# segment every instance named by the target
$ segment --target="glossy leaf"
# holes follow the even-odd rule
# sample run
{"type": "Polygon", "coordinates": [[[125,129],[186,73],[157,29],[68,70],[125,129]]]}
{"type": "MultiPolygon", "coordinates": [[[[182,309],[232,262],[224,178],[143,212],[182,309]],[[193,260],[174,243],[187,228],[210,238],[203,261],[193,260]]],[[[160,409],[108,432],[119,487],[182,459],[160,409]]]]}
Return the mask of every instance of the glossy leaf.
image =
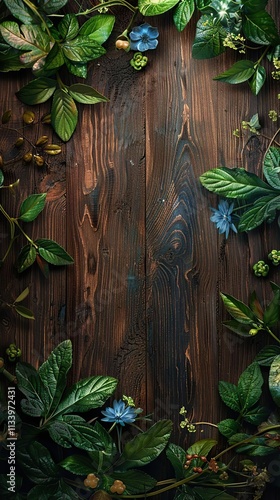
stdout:
{"type": "Polygon", "coordinates": [[[44,483],[45,485],[50,482],[59,477],[59,470],[52,458],[50,453],[47,448],[40,443],[35,441],[29,445],[27,449],[21,449],[17,451],[17,458],[18,458],[26,476],[32,481],[36,484],[40,484],[44,483]]]}
{"type": "Polygon", "coordinates": [[[223,26],[214,17],[210,15],[202,15],[197,24],[195,38],[193,42],[192,51],[192,57],[196,59],[202,59],[215,57],[223,53],[225,49],[223,42],[227,35],[227,33],[223,26]]]}
{"type": "Polygon", "coordinates": [[[20,273],[24,271],[34,263],[36,259],[36,249],[32,246],[28,244],[23,247],[20,252],[18,256],[16,265],[18,273],[19,272],[20,273]]]}
{"type": "Polygon", "coordinates": [[[60,138],[64,141],[68,141],[71,137],[75,130],[77,124],[78,118],[78,113],[75,102],[71,96],[67,93],[61,89],[57,89],[54,94],[52,106],[51,111],[51,122],[54,129],[60,138]]]}
{"type": "Polygon", "coordinates": [[[77,18],[75,14],[69,14],[69,13],[64,15],[62,19],[59,23],[57,27],[62,39],[67,40],[65,39],[70,40],[77,36],[77,35],[79,31],[79,24],[77,18]]]}
{"type": "Polygon", "coordinates": [[[15,311],[21,316],[27,319],[31,319],[33,320],[35,319],[34,315],[32,311],[26,307],[21,305],[22,304],[15,304],[14,307],[15,311]]]}
{"type": "Polygon", "coordinates": [[[124,462],[121,467],[127,469],[137,466],[137,467],[146,465],[158,457],[167,445],[169,440],[172,429],[172,422],[169,420],[160,420],[151,427],[148,430],[137,435],[124,446],[123,455],[124,462]]]}
{"type": "Polygon", "coordinates": [[[245,13],[253,13],[259,11],[263,11],[265,8],[268,2],[268,0],[242,0],[243,8],[245,13]]]}
{"type": "Polygon", "coordinates": [[[84,23],[80,29],[79,34],[86,36],[93,40],[99,44],[103,44],[109,37],[113,29],[115,21],[115,16],[108,14],[98,14],[93,16],[84,23]]]}
{"type": "MultiPolygon", "coordinates": [[[[57,69],[63,65],[65,61],[63,55],[61,47],[58,43],[54,43],[46,58],[42,69],[45,72],[55,73],[57,69]]],[[[34,65],[33,67],[33,72],[34,70],[34,65]]]]}
{"type": "Polygon", "coordinates": [[[35,368],[28,364],[19,362],[21,363],[17,363],[16,370],[16,375],[18,383],[18,387],[21,392],[26,396],[26,400],[21,400],[21,405],[24,412],[29,415],[39,417],[43,415],[44,411],[44,404],[43,399],[45,390],[42,384],[39,376],[35,368]]]}
{"type": "Polygon", "coordinates": [[[264,10],[258,11],[245,14],[242,23],[242,28],[244,32],[245,37],[251,41],[259,45],[267,45],[272,44],[276,45],[279,41],[279,37],[276,26],[274,21],[268,12],[264,10]]]}
{"type": "Polygon", "coordinates": [[[234,319],[230,320],[228,320],[223,322],[223,325],[227,327],[230,330],[242,337],[251,337],[251,334],[250,336],[249,332],[252,327],[251,324],[243,324],[238,321],[234,319]]]}
{"type": "Polygon", "coordinates": [[[253,363],[248,366],[240,376],[238,381],[237,390],[238,396],[240,403],[243,416],[244,415],[249,412],[247,411],[258,402],[261,396],[262,392],[262,386],[264,381],[262,375],[259,365],[257,363],[253,363]]]}
{"type": "Polygon", "coordinates": [[[82,84],[72,84],[68,89],[69,93],[73,98],[75,100],[78,102],[86,104],[94,104],[100,102],[105,102],[109,100],[104,96],[96,91],[95,89],[88,85],[82,84]]]}
{"type": "Polygon", "coordinates": [[[62,467],[73,474],[77,475],[86,476],[90,473],[92,473],[93,467],[92,461],[86,456],[80,455],[74,455],[72,454],[63,459],[59,464],[62,467]]]}
{"type": "Polygon", "coordinates": [[[57,82],[53,79],[42,77],[38,77],[30,82],[19,90],[16,94],[19,99],[24,103],[29,105],[33,105],[42,103],[47,101],[53,94],[57,86],[57,82]]]}
{"type": "Polygon", "coordinates": [[[38,247],[39,255],[49,263],[55,265],[68,265],[74,263],[73,259],[64,249],[64,248],[54,241],[49,239],[44,239],[42,238],[35,241],[35,243],[38,247]]]}
{"type": "Polygon", "coordinates": [[[75,62],[85,63],[100,57],[106,53],[106,50],[99,44],[90,38],[85,36],[79,35],[75,39],[71,40],[67,40],[63,43],[62,48],[64,56],[68,58],[70,61],[75,62]]]}
{"type": "Polygon", "coordinates": [[[33,194],[28,196],[22,203],[20,207],[20,214],[19,219],[25,222],[30,222],[36,219],[37,217],[45,207],[46,197],[46,193],[43,193],[39,194],[33,194]]]}
{"type": "Polygon", "coordinates": [[[229,418],[226,419],[221,421],[217,424],[220,433],[227,438],[229,438],[240,431],[240,423],[233,419],[229,418]]]}
{"type": "Polygon", "coordinates": [[[233,66],[224,72],[220,74],[212,79],[232,84],[239,84],[248,80],[252,77],[255,71],[254,66],[254,62],[249,60],[242,60],[233,64],[233,66]]]}
{"type": "Polygon", "coordinates": [[[204,439],[197,441],[187,449],[187,453],[190,454],[196,454],[200,456],[207,456],[208,454],[217,443],[217,441],[213,439],[204,439]]]}
{"type": "Polygon", "coordinates": [[[152,0],[138,0],[138,5],[140,13],[144,16],[153,16],[157,15],[162,14],[167,11],[174,7],[178,2],[178,0],[161,0],[160,2],[156,3],[152,0]]]}
{"type": "Polygon", "coordinates": [[[61,398],[65,388],[66,387],[67,375],[72,365],[72,345],[70,340],[65,340],[58,345],[51,353],[46,361],[38,368],[38,373],[41,380],[46,389],[44,394],[45,416],[47,416],[55,410],[61,398]]]}
{"type": "Polygon", "coordinates": [[[235,319],[241,323],[246,324],[250,324],[257,319],[254,314],[248,306],[241,301],[228,294],[220,293],[222,299],[225,307],[231,316],[235,319]]]}
{"type": "Polygon", "coordinates": [[[56,12],[66,5],[68,0],[39,0],[38,3],[39,5],[46,14],[52,14],[56,12]]]}
{"type": "Polygon", "coordinates": [[[169,443],[166,449],[166,455],[172,466],[174,470],[177,481],[178,480],[183,479],[185,470],[184,467],[186,459],[186,453],[184,449],[177,445],[172,443],[169,443]]]}
{"type": "Polygon", "coordinates": [[[258,95],[265,82],[266,78],[266,71],[264,67],[258,64],[253,75],[248,81],[248,83],[252,92],[254,95],[258,95]]]}
{"type": "Polygon", "coordinates": [[[265,407],[258,406],[255,408],[253,408],[244,414],[243,415],[243,419],[247,422],[253,425],[257,426],[264,422],[269,415],[271,410],[265,407]]]}
{"type": "Polygon", "coordinates": [[[264,222],[271,222],[275,219],[276,211],[280,209],[280,194],[275,193],[270,195],[261,197],[254,202],[253,207],[245,211],[241,216],[238,225],[238,231],[240,232],[253,230],[264,222]]]}
{"type": "MultiPolygon", "coordinates": [[[[247,443],[239,444],[241,445],[234,448],[237,453],[247,454],[251,456],[265,456],[274,452],[273,448],[265,446],[265,438],[253,438],[247,443]]],[[[245,439],[247,439],[251,437],[249,434],[242,433],[232,436],[229,440],[230,445],[239,443],[245,439]]]]}
{"type": "Polygon", "coordinates": [[[173,20],[176,27],[179,32],[183,31],[191,19],[195,9],[195,1],[193,0],[180,0],[180,1],[175,8],[173,15],[173,20]]]}
{"type": "Polygon", "coordinates": [[[30,67],[39,59],[44,56],[46,56],[50,48],[50,38],[43,32],[39,26],[33,25],[23,25],[19,28],[18,23],[11,21],[5,21],[0,26],[0,31],[3,38],[9,45],[24,52],[20,56],[20,62],[29,67],[30,67]]]}
{"type": "Polygon", "coordinates": [[[264,159],[263,166],[263,172],[266,179],[269,184],[275,189],[280,190],[280,148],[274,147],[270,147],[267,152],[264,159]]]}
{"type": "Polygon", "coordinates": [[[111,486],[115,480],[122,480],[126,487],[125,491],[127,495],[134,495],[142,493],[142,494],[147,492],[154,488],[157,482],[158,481],[144,471],[134,469],[136,470],[118,471],[115,473],[111,473],[109,477],[107,476],[106,478],[111,486]]]}
{"type": "Polygon", "coordinates": [[[90,451],[95,450],[95,439],[96,433],[92,425],[88,424],[84,419],[76,415],[64,415],[60,418],[55,420],[51,420],[47,427],[50,437],[59,445],[65,448],[71,448],[74,446],[83,450],[90,451]]]}
{"type": "Polygon", "coordinates": [[[280,346],[276,345],[269,345],[265,347],[256,355],[255,361],[260,364],[258,365],[265,366],[270,366],[274,360],[276,356],[280,356],[280,346]]]}
{"type": "Polygon", "coordinates": [[[65,64],[69,72],[76,76],[80,77],[85,79],[87,76],[87,63],[82,63],[72,62],[66,58],[65,60],[65,64]]]}
{"type": "Polygon", "coordinates": [[[278,408],[280,407],[280,355],[276,356],[271,364],[269,375],[269,389],[272,397],[274,401],[278,408]]]}
{"type": "Polygon", "coordinates": [[[12,14],[14,18],[18,19],[19,20],[23,23],[25,24],[29,24],[33,23],[36,18],[35,14],[27,6],[22,0],[4,0],[4,2],[12,14]]]}
{"type": "Polygon", "coordinates": [[[237,388],[234,384],[228,382],[222,381],[220,381],[218,387],[220,396],[224,403],[231,409],[239,413],[241,409],[241,408],[238,395],[237,388]]]}

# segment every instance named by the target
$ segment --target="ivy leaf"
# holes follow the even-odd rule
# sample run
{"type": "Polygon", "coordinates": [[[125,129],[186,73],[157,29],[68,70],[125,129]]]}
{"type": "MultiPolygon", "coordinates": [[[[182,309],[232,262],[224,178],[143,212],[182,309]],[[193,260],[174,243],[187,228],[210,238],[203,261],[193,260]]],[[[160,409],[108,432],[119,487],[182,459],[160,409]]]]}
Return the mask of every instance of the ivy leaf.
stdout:
{"type": "Polygon", "coordinates": [[[69,89],[68,90],[69,94],[78,102],[86,104],[94,104],[100,102],[107,102],[108,100],[106,97],[99,93],[92,87],[88,85],[82,84],[74,84],[67,88],[69,89]]]}
{"type": "Polygon", "coordinates": [[[219,422],[217,425],[220,433],[227,438],[229,438],[240,431],[240,423],[233,419],[229,418],[219,422]]]}
{"type": "Polygon", "coordinates": [[[220,293],[222,299],[225,307],[231,316],[235,319],[241,323],[246,324],[250,324],[257,319],[256,317],[249,307],[241,301],[228,294],[220,293]]]}
{"type": "Polygon", "coordinates": [[[78,112],[75,103],[73,99],[68,93],[61,89],[57,89],[54,94],[52,106],[51,111],[51,122],[53,127],[55,131],[58,135],[63,141],[68,141],[71,137],[75,130],[77,124],[78,118],[78,112]]]}
{"type": "Polygon", "coordinates": [[[247,422],[256,426],[260,425],[260,424],[266,420],[270,413],[270,410],[267,408],[259,406],[255,407],[257,408],[253,408],[247,412],[243,415],[243,419],[247,422]]]}
{"type": "Polygon", "coordinates": [[[260,364],[258,365],[265,366],[270,366],[276,357],[276,356],[280,355],[280,346],[276,345],[269,345],[267,346],[266,346],[259,352],[255,358],[255,361],[260,364]]]}
{"type": "Polygon", "coordinates": [[[66,390],[63,400],[60,403],[56,410],[55,415],[66,414],[77,412],[84,412],[98,407],[104,404],[105,401],[111,396],[115,389],[117,384],[117,380],[111,377],[103,376],[96,376],[92,377],[86,378],[79,381],[66,390]]]}
{"type": "Polygon", "coordinates": [[[115,16],[108,14],[99,14],[92,17],[86,21],[80,29],[79,34],[88,37],[96,42],[101,45],[108,39],[113,29],[115,21],[115,16]]]}
{"type": "Polygon", "coordinates": [[[240,413],[241,408],[238,395],[237,388],[234,384],[227,382],[223,381],[219,381],[218,389],[219,391],[220,396],[224,403],[231,409],[239,413],[240,413]]]}
{"type": "Polygon", "coordinates": [[[26,5],[22,0],[4,0],[4,2],[7,7],[10,11],[12,13],[13,17],[19,20],[23,23],[26,24],[31,24],[35,21],[36,17],[36,16],[26,5]]]}
{"type": "Polygon", "coordinates": [[[44,414],[44,396],[45,390],[40,378],[35,368],[28,364],[20,362],[21,363],[17,363],[16,370],[16,375],[18,383],[18,387],[21,392],[26,396],[26,400],[21,400],[21,405],[24,412],[29,415],[39,417],[44,414]]]}
{"type": "Polygon", "coordinates": [[[280,301],[280,290],[274,291],[274,295],[272,300],[268,305],[264,312],[264,316],[263,319],[265,326],[270,327],[277,323],[280,319],[280,309],[279,305],[280,301]]]}
{"type": "Polygon", "coordinates": [[[62,48],[64,55],[71,61],[83,63],[88,62],[94,59],[98,58],[106,53],[106,50],[99,44],[90,38],[85,36],[79,35],[73,40],[67,40],[63,43],[62,48]]]}
{"type": "Polygon", "coordinates": [[[264,182],[256,175],[241,168],[235,168],[219,167],[209,170],[200,176],[200,181],[204,187],[210,191],[222,196],[229,198],[248,199],[253,197],[257,197],[274,194],[275,192],[268,184],[264,182]]]}
{"type": "Polygon", "coordinates": [[[44,209],[46,200],[46,193],[43,193],[39,194],[33,194],[28,196],[22,203],[20,207],[20,214],[19,219],[25,222],[30,222],[36,219],[40,212],[44,209]]]}
{"type": "Polygon", "coordinates": [[[229,494],[224,491],[222,491],[219,489],[208,487],[207,488],[201,487],[193,487],[192,490],[194,492],[196,500],[236,500],[236,498],[229,494]]]}
{"type": "Polygon", "coordinates": [[[172,421],[163,419],[157,422],[146,431],[135,436],[131,441],[127,442],[124,448],[122,456],[124,461],[121,468],[128,469],[137,466],[143,466],[149,463],[159,456],[159,454],[163,451],[167,444],[172,430],[172,421]]]}
{"type": "Polygon", "coordinates": [[[192,48],[192,57],[196,59],[202,59],[215,57],[223,53],[225,49],[223,42],[227,35],[226,31],[221,24],[217,19],[210,15],[202,15],[197,24],[195,37],[192,48]]]}
{"type": "Polygon", "coordinates": [[[65,14],[62,19],[59,23],[57,27],[59,32],[64,40],[66,40],[64,39],[70,40],[76,37],[79,31],[79,24],[77,18],[75,14],[65,14]]]}
{"type": "Polygon", "coordinates": [[[140,13],[144,16],[153,16],[162,14],[167,11],[174,7],[178,2],[180,0],[161,0],[160,2],[156,3],[152,0],[138,0],[138,6],[140,13]]]}
{"type": "Polygon", "coordinates": [[[276,211],[280,209],[280,194],[276,195],[276,193],[270,195],[261,197],[254,202],[253,207],[245,211],[241,216],[238,225],[238,231],[240,232],[253,230],[260,225],[265,221],[269,223],[273,221],[276,215],[276,211]]]}
{"type": "Polygon", "coordinates": [[[96,430],[81,417],[76,415],[63,415],[61,418],[51,421],[47,427],[50,436],[56,443],[65,448],[70,448],[73,446],[87,451],[91,451],[95,449],[96,430]]]}
{"type": "Polygon", "coordinates": [[[280,190],[280,149],[276,147],[270,147],[267,152],[264,159],[263,166],[263,172],[266,179],[269,184],[275,189],[280,190]]]}
{"type": "Polygon", "coordinates": [[[21,316],[27,319],[31,319],[33,320],[35,319],[34,315],[32,311],[26,307],[19,304],[20,305],[16,304],[14,306],[15,311],[21,316]]]}
{"type": "Polygon", "coordinates": [[[279,37],[278,33],[277,28],[274,21],[268,12],[264,10],[260,10],[256,12],[251,12],[244,15],[242,22],[242,28],[244,32],[245,37],[251,41],[259,45],[269,45],[271,44],[276,45],[279,41],[279,37]]]}
{"type": "Polygon", "coordinates": [[[42,239],[44,238],[36,240],[34,243],[38,246],[38,251],[40,256],[48,262],[54,265],[68,265],[74,263],[73,259],[64,249],[64,248],[54,241],[49,239],[42,239]]]}
{"type": "Polygon", "coordinates": [[[17,456],[24,471],[26,475],[30,480],[36,484],[40,484],[44,483],[46,488],[46,483],[52,482],[59,477],[59,471],[51,456],[51,455],[47,448],[40,443],[36,441],[29,445],[27,449],[21,449],[17,451],[17,456]]]}
{"type": "Polygon", "coordinates": [[[255,362],[246,368],[239,378],[237,386],[237,392],[241,407],[241,411],[243,416],[247,413],[249,409],[257,403],[261,396],[262,392],[261,388],[264,382],[259,365],[255,362]]]}
{"type": "Polygon", "coordinates": [[[41,9],[47,14],[52,14],[56,12],[66,5],[68,0],[39,0],[38,3],[41,9]]]}
{"type": "Polygon", "coordinates": [[[228,320],[223,322],[223,325],[230,330],[242,337],[251,337],[251,335],[249,333],[249,332],[251,328],[251,324],[242,324],[238,321],[234,319],[230,320],[228,320]]]}
{"type": "Polygon", "coordinates": [[[166,449],[166,455],[169,461],[170,461],[175,473],[176,479],[179,480],[183,478],[185,470],[184,467],[186,459],[186,453],[184,449],[179,446],[172,443],[169,443],[166,449]]]}
{"type": "Polygon", "coordinates": [[[30,105],[34,105],[42,103],[47,101],[53,94],[57,86],[57,82],[55,80],[48,78],[40,77],[31,81],[17,92],[16,91],[16,96],[24,103],[30,105]]]}
{"type": "Polygon", "coordinates": [[[228,83],[233,84],[239,84],[248,80],[253,76],[255,71],[254,62],[249,60],[241,60],[234,63],[232,67],[220,74],[213,78],[213,80],[217,80],[228,83]]]}
{"type": "Polygon", "coordinates": [[[16,262],[17,271],[20,273],[24,271],[34,263],[36,259],[36,249],[32,246],[28,244],[27,243],[21,250],[17,258],[17,264],[16,262]]]}
{"type": "Polygon", "coordinates": [[[70,340],[65,340],[58,345],[51,353],[46,361],[38,368],[38,373],[41,380],[46,389],[44,396],[45,411],[45,417],[55,410],[61,398],[65,388],[66,387],[67,375],[72,365],[72,344],[70,340]]]}
{"type": "Polygon", "coordinates": [[[266,71],[264,67],[260,65],[257,65],[257,66],[252,77],[248,80],[248,83],[252,92],[254,95],[258,95],[265,82],[266,78],[266,71]]]}
{"type": "Polygon", "coordinates": [[[272,397],[277,407],[280,407],[280,355],[277,355],[274,359],[271,364],[269,375],[269,389],[272,397]]]}
{"type": "Polygon", "coordinates": [[[69,456],[63,459],[59,464],[61,467],[75,475],[87,476],[88,474],[92,472],[93,468],[93,466],[92,462],[88,457],[81,455],[69,455],[69,456]]]}
{"type": "Polygon", "coordinates": [[[217,441],[212,439],[203,439],[196,442],[187,449],[187,453],[190,454],[196,454],[200,456],[207,456],[208,454],[217,443],[217,441]]]}
{"type": "Polygon", "coordinates": [[[193,0],[180,0],[180,2],[179,2],[174,10],[173,16],[173,20],[176,27],[179,32],[183,31],[189,22],[194,12],[195,8],[195,1],[193,0]]]}

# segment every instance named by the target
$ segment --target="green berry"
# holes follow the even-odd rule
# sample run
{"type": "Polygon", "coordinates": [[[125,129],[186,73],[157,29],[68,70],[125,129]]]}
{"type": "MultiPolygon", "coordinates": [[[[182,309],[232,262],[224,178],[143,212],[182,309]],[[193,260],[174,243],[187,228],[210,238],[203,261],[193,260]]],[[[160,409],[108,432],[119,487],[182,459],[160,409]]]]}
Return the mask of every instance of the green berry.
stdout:
{"type": "Polygon", "coordinates": [[[262,260],[261,260],[259,261],[253,265],[253,270],[255,275],[259,277],[266,277],[269,271],[269,266],[262,260]]]}

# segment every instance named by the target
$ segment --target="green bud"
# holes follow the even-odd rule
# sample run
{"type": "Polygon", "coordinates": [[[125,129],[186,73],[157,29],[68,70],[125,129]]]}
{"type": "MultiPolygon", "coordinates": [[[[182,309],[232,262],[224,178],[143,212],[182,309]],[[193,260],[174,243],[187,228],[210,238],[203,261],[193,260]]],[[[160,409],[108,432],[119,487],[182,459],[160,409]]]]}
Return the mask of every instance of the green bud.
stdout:
{"type": "Polygon", "coordinates": [[[251,329],[250,328],[249,335],[254,336],[258,333],[259,329],[255,328],[251,329]]]}

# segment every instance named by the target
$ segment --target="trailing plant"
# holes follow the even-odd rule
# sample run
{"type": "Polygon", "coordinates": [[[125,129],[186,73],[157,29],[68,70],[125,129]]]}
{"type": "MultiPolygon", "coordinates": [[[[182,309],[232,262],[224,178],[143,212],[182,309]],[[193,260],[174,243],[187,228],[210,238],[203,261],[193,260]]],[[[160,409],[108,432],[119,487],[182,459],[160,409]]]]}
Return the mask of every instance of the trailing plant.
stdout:
{"type": "Polygon", "coordinates": [[[77,12],[72,12],[71,3],[66,0],[51,0],[44,2],[37,0],[0,0],[0,71],[5,72],[27,69],[32,71],[34,78],[17,92],[17,97],[27,105],[36,105],[52,99],[50,115],[53,128],[63,141],[68,141],[74,132],[78,121],[78,104],[94,104],[107,101],[107,98],[88,84],[80,83],[68,84],[62,77],[65,72],[83,79],[87,78],[88,64],[103,56],[107,52],[103,45],[111,35],[117,15],[110,12],[117,6],[128,9],[131,13],[131,18],[126,29],[117,37],[116,48],[136,52],[131,61],[131,66],[137,70],[144,68],[148,61],[147,56],[141,53],[157,47],[158,30],[147,23],[137,25],[137,17],[141,18],[161,15],[172,9],[172,19],[179,33],[187,26],[194,13],[199,13],[192,49],[193,58],[200,59],[215,57],[223,53],[228,48],[234,50],[243,57],[226,71],[215,77],[216,80],[233,84],[248,82],[253,93],[257,95],[266,81],[267,72],[263,60],[269,60],[272,66],[271,74],[274,79],[280,79],[280,39],[276,24],[266,9],[269,0],[158,0],[138,0],[137,6],[125,0],[107,0],[83,10],[80,5],[77,12]],[[259,49],[257,58],[253,49],[259,49]],[[247,55],[247,51],[254,54],[252,58],[247,55]]]}
{"type": "MultiPolygon", "coordinates": [[[[67,387],[67,377],[72,365],[72,346],[70,340],[65,340],[56,347],[38,370],[28,363],[17,362],[14,376],[5,370],[1,361],[0,371],[15,385],[8,388],[8,405],[2,400],[0,413],[2,450],[1,459],[10,465],[14,463],[17,471],[16,479],[12,480],[10,475],[2,473],[0,477],[1,499],[10,498],[12,493],[16,499],[69,499],[90,498],[95,499],[128,498],[147,498],[173,491],[176,499],[207,500],[218,498],[229,500],[239,498],[239,493],[251,492],[255,499],[260,498],[266,486],[272,479],[269,470],[269,463],[279,451],[280,424],[270,408],[260,405],[264,381],[260,367],[265,358],[263,353],[240,375],[237,385],[224,381],[219,382],[219,393],[224,403],[235,416],[209,426],[216,428],[217,439],[207,438],[199,440],[183,448],[171,442],[172,422],[165,419],[149,423],[150,418],[141,417],[142,410],[136,407],[132,398],[126,396],[102,410],[106,401],[116,390],[117,380],[108,376],[91,376],[67,387]],[[174,478],[156,481],[148,465],[164,454],[174,469],[174,478]],[[232,458],[227,464],[224,460],[229,450],[234,450],[236,454],[234,467],[232,458]],[[214,452],[219,439],[222,443],[225,437],[228,443],[222,451],[214,452]],[[11,414],[15,423],[11,426],[11,414]],[[12,448],[17,453],[11,454],[12,448]]],[[[269,375],[269,388],[275,404],[275,410],[280,404],[280,388],[277,376],[280,368],[280,355],[275,353],[269,375]]],[[[180,412],[184,419],[180,425],[193,432],[200,423],[189,423],[184,406],[180,412]]]]}

